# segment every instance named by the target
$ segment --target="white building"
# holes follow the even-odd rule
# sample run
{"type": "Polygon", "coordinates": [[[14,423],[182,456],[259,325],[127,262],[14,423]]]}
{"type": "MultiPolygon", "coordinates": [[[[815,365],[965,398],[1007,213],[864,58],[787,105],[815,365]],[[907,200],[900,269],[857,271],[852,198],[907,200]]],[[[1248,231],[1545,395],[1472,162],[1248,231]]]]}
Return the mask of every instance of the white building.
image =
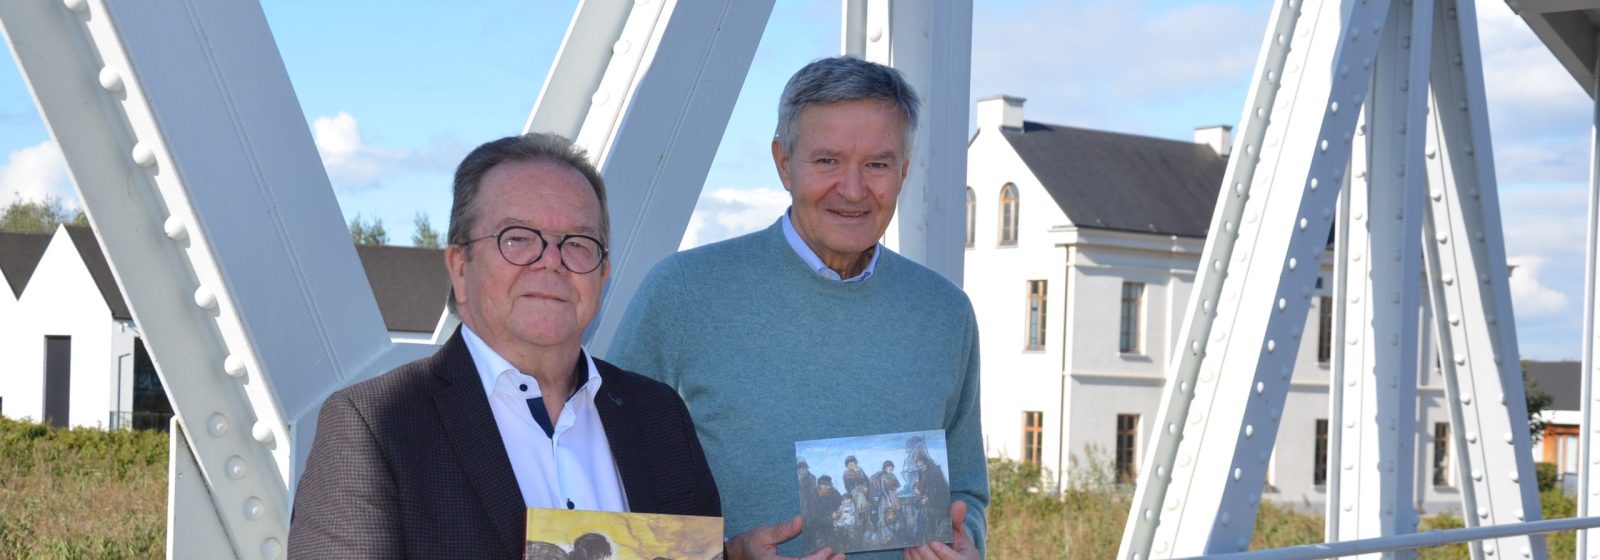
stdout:
{"type": "MultiPolygon", "coordinates": [[[[0,415],[41,420],[60,426],[164,428],[172,413],[156,371],[96,238],[90,228],[61,226],[51,235],[0,233],[0,274],[7,289],[0,290],[0,415]]],[[[441,250],[385,246],[357,246],[358,253],[392,338],[398,342],[428,342],[442,313],[449,284],[441,250]]]]}
{"type": "MultiPolygon", "coordinates": [[[[976,309],[981,331],[985,438],[989,453],[1039,465],[1066,482],[1094,456],[1103,472],[1131,474],[1138,469],[1159,404],[1172,343],[1180,329],[1231,145],[1227,126],[1198,129],[1193,143],[1053,125],[1024,120],[1023,99],[1001,95],[977,102],[977,133],[969,144],[967,240],[964,286],[976,309]]],[[[1330,315],[1324,312],[1331,282],[1323,280],[1310,309],[1264,493],[1282,502],[1321,508],[1326,497],[1330,315]]],[[[1416,481],[1419,508],[1427,513],[1460,508],[1449,448],[1448,417],[1437,372],[1429,371],[1420,379],[1416,481]]],[[[1323,278],[1332,278],[1330,264],[1324,266],[1323,278]]]]}

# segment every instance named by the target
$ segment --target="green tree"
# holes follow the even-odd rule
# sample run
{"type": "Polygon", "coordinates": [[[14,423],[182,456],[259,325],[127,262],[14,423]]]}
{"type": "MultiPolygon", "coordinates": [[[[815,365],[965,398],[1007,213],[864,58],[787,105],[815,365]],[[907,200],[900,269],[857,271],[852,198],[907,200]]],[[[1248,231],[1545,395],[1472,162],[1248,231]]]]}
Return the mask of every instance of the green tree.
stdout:
{"type": "Polygon", "coordinates": [[[442,247],[439,234],[431,225],[428,215],[424,212],[420,212],[415,215],[414,221],[415,231],[412,237],[413,246],[420,248],[435,249],[439,249],[442,247]]]}
{"type": "Polygon", "coordinates": [[[1540,414],[1553,403],[1553,397],[1539,388],[1538,384],[1535,380],[1526,377],[1526,370],[1524,366],[1525,392],[1525,399],[1527,407],[1529,428],[1532,437],[1531,441],[1536,444],[1542,439],[1547,423],[1540,414]]]}
{"type": "Polygon", "coordinates": [[[86,215],[80,210],[71,213],[65,207],[62,200],[56,195],[47,195],[43,200],[35,201],[23,200],[19,194],[15,194],[13,199],[0,213],[0,231],[20,233],[48,234],[54,231],[57,226],[64,223],[74,225],[88,225],[86,215]]]}
{"type": "Polygon", "coordinates": [[[353,242],[359,245],[386,245],[388,241],[387,233],[381,218],[374,218],[369,222],[365,221],[358,213],[349,223],[349,227],[353,242]]]}

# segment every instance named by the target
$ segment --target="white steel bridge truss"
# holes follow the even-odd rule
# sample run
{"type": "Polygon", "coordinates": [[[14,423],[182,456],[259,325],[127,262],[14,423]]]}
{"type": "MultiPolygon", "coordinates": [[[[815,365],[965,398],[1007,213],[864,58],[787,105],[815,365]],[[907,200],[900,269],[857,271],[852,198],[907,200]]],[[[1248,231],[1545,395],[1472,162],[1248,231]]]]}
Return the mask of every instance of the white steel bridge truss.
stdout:
{"type": "MultiPolygon", "coordinates": [[[[0,25],[67,165],[175,408],[167,549],[169,557],[279,558],[284,554],[293,486],[313,439],[317,409],[330,392],[434,351],[429,345],[391,344],[367,287],[324,171],[259,4],[194,0],[10,0],[0,3],[0,25]]],[[[614,260],[606,307],[588,332],[590,347],[603,354],[627,301],[649,267],[678,246],[720,138],[772,8],[773,0],[581,1],[525,130],[562,133],[590,151],[611,186],[614,260]]],[[[958,242],[962,203],[972,1],[934,3],[844,0],[842,51],[899,67],[928,100],[914,168],[904,188],[897,231],[901,251],[959,280],[963,253],[958,242]]],[[[436,345],[455,327],[454,317],[445,316],[434,335],[436,345]]]]}
{"type": "MultiPolygon", "coordinates": [[[[1498,525],[1539,518],[1489,139],[1473,3],[1453,0],[1278,0],[1268,27],[1188,311],[1119,556],[1136,559],[1234,552],[1248,545],[1297,345],[1331,231],[1335,235],[1336,348],[1332,381],[1328,533],[1330,542],[1402,535],[1416,528],[1410,499],[1418,349],[1418,277],[1425,277],[1444,369],[1468,525],[1498,525]]],[[[14,0],[0,3],[0,25],[67,164],[175,407],[168,557],[277,558],[283,554],[294,482],[314,434],[316,410],[330,392],[431,352],[432,346],[390,344],[354,252],[264,16],[256,3],[194,0],[14,0]]],[[[606,307],[590,329],[590,346],[602,353],[644,271],[677,246],[723,130],[774,0],[582,1],[525,128],[572,136],[594,156],[612,187],[615,263],[606,307]]],[[[890,240],[906,254],[959,281],[972,1],[842,0],[842,52],[900,67],[929,103],[890,240]]],[[[1545,557],[1542,539],[1512,535],[1473,545],[1474,557],[1545,557]]],[[[438,343],[456,324],[446,315],[434,336],[438,343]]]]}

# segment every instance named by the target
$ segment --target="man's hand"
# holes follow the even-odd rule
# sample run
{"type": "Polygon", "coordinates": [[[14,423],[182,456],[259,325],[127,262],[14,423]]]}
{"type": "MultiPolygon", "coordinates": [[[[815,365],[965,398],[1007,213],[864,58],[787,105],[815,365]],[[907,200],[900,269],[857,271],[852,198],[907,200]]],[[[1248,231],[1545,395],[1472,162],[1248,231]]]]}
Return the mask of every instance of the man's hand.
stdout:
{"type": "MultiPolygon", "coordinates": [[[[795,560],[777,555],[777,546],[794,538],[801,533],[803,526],[803,517],[797,516],[788,522],[754,528],[732,538],[725,545],[728,560],[795,560]]],[[[806,556],[802,560],[845,560],[844,554],[835,553],[827,546],[806,556]]]]}
{"type": "Polygon", "coordinates": [[[953,525],[952,544],[948,545],[935,541],[922,546],[904,549],[904,557],[908,560],[980,560],[979,552],[965,528],[964,521],[967,508],[966,502],[961,500],[953,500],[950,511],[950,517],[953,525]]]}

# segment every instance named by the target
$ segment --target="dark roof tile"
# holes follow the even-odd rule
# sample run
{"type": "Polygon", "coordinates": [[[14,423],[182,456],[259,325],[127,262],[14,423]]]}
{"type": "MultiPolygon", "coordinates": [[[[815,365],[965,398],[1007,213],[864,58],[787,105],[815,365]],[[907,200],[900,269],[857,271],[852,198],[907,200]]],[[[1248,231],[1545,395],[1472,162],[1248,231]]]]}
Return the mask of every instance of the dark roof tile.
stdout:
{"type": "Polygon", "coordinates": [[[6,232],[0,232],[0,273],[5,277],[14,297],[19,297],[27,284],[48,246],[51,236],[47,234],[30,234],[6,232]]]}
{"type": "Polygon", "coordinates": [[[1200,238],[1206,237],[1227,162],[1207,145],[1025,121],[1023,128],[1004,128],[1000,131],[1074,225],[1079,227],[1175,235],[1200,238]]]}
{"type": "Polygon", "coordinates": [[[1576,361],[1548,362],[1526,361],[1523,368],[1526,379],[1535,382],[1541,391],[1549,395],[1553,399],[1547,410],[1580,410],[1582,395],[1581,363],[1576,361]]]}

